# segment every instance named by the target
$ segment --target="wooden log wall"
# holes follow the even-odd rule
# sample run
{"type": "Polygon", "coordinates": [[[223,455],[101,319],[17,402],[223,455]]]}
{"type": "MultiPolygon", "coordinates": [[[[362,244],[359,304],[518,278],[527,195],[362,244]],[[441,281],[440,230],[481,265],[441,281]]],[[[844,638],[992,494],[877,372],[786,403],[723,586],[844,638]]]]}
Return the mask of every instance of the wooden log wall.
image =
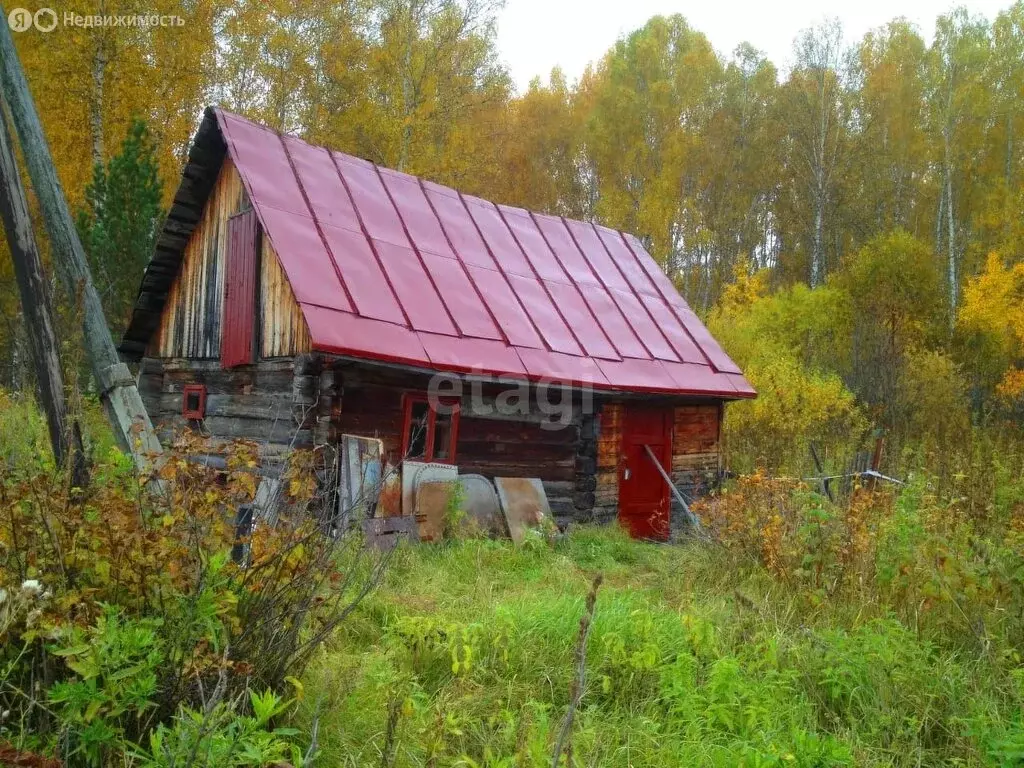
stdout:
{"type": "MultiPolygon", "coordinates": [[[[171,286],[157,329],[151,340],[148,356],[158,358],[219,359],[228,240],[228,218],[250,206],[240,177],[229,157],[225,159],[202,214],[186,245],[178,274],[171,286]]],[[[308,328],[276,254],[268,238],[260,236],[261,247],[257,330],[259,341],[258,347],[262,358],[288,357],[310,351],[311,345],[308,328]]]]}
{"type": "MultiPolygon", "coordinates": [[[[674,408],[673,420],[672,481],[688,500],[698,498],[713,489],[719,481],[721,469],[720,430],[724,405],[720,402],[678,406],[674,408]]],[[[686,524],[683,511],[673,497],[671,520],[673,527],[680,527],[686,524]]]]}
{"type": "Polygon", "coordinates": [[[253,440],[265,445],[265,455],[270,456],[282,453],[290,447],[307,448],[313,446],[317,412],[319,376],[315,368],[315,361],[306,356],[261,362],[224,371],[217,361],[143,358],[139,378],[140,393],[163,442],[172,439],[174,432],[192,428],[224,440],[237,439],[253,440]],[[183,387],[187,384],[204,384],[207,391],[205,419],[201,422],[188,422],[182,417],[183,387]]]}
{"type": "MultiPolygon", "coordinates": [[[[720,428],[722,403],[676,404],[668,401],[665,406],[673,411],[671,476],[675,486],[689,499],[698,498],[716,485],[720,474],[720,428]]],[[[594,476],[593,508],[588,516],[586,509],[586,494],[582,487],[577,497],[580,502],[577,506],[579,519],[610,522],[618,516],[618,465],[621,454],[622,432],[627,404],[606,402],[601,405],[597,420],[599,424],[596,443],[596,466],[594,476]]],[[[684,519],[683,512],[673,497],[671,519],[674,527],[679,527],[684,519]]],[[[581,473],[577,482],[586,483],[585,474],[581,473]]]]}
{"type": "MultiPolygon", "coordinates": [[[[488,385],[482,389],[483,409],[474,411],[473,398],[465,394],[460,415],[456,462],[462,474],[476,473],[489,477],[535,477],[542,480],[554,515],[564,524],[576,517],[574,494],[576,489],[577,452],[580,441],[580,419],[574,415],[567,424],[556,429],[543,426],[544,416],[533,407],[526,414],[502,415],[491,408],[500,385],[488,385]]],[[[379,438],[394,462],[402,459],[403,397],[405,393],[426,393],[430,381],[427,375],[345,362],[335,372],[340,410],[332,418],[334,440],[343,433],[379,438]]]]}
{"type": "Polygon", "coordinates": [[[603,403],[600,408],[599,417],[599,430],[596,443],[596,458],[594,503],[592,516],[595,522],[607,523],[617,519],[619,488],[619,463],[622,447],[622,430],[625,412],[624,406],[620,403],[603,403]]]}

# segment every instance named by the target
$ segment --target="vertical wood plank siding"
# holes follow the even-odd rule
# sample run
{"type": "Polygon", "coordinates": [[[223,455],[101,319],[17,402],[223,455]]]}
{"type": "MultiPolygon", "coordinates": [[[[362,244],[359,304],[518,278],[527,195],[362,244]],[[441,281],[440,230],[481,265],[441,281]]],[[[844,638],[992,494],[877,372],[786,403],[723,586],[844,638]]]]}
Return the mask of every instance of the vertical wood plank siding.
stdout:
{"type": "Polygon", "coordinates": [[[674,409],[672,464],[671,475],[675,484],[686,496],[695,497],[707,492],[717,481],[720,468],[720,437],[719,433],[721,404],[680,405],[674,409]]]}
{"type": "MultiPolygon", "coordinates": [[[[169,292],[157,331],[154,335],[148,356],[158,358],[216,359],[220,357],[225,279],[228,243],[228,220],[234,214],[248,207],[248,201],[239,175],[230,158],[226,158],[198,223],[186,246],[180,270],[169,292]]],[[[309,351],[311,347],[308,331],[297,302],[268,238],[260,237],[263,244],[260,262],[259,349],[261,357],[285,357],[309,351]]]]}
{"type": "Polygon", "coordinates": [[[312,346],[307,325],[275,251],[268,238],[262,237],[262,250],[260,286],[260,353],[263,358],[284,357],[311,350],[312,346]]]}

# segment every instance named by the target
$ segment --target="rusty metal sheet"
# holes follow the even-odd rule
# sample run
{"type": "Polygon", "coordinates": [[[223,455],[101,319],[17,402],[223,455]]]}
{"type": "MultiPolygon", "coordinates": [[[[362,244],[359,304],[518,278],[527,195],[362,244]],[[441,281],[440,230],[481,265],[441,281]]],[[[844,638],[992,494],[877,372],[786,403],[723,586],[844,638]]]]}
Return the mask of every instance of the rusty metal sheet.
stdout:
{"type": "Polygon", "coordinates": [[[456,466],[446,464],[409,461],[402,462],[401,477],[402,513],[406,515],[413,514],[416,507],[416,493],[420,482],[443,481],[455,481],[458,471],[456,466]]]}
{"type": "Polygon", "coordinates": [[[547,498],[541,480],[534,478],[495,478],[494,481],[511,538],[517,544],[522,543],[525,538],[527,530],[541,526],[546,519],[550,519],[551,513],[547,498]]]}
{"type": "Polygon", "coordinates": [[[368,545],[376,550],[387,551],[393,549],[403,540],[414,544],[420,540],[418,525],[414,517],[390,517],[388,518],[372,518],[362,522],[362,529],[368,545]]]}
{"type": "Polygon", "coordinates": [[[476,474],[463,474],[458,477],[463,495],[462,507],[466,514],[467,523],[492,537],[505,537],[509,534],[497,492],[491,481],[482,475],[476,474]]]}
{"type": "Polygon", "coordinates": [[[400,469],[389,461],[384,464],[382,485],[377,505],[379,517],[397,517],[402,515],[402,500],[401,473],[400,469]]]}
{"type": "Polygon", "coordinates": [[[418,524],[420,539],[424,541],[433,542],[439,541],[443,538],[445,518],[452,496],[456,489],[456,481],[439,481],[418,482],[415,497],[415,518],[418,524]]]}

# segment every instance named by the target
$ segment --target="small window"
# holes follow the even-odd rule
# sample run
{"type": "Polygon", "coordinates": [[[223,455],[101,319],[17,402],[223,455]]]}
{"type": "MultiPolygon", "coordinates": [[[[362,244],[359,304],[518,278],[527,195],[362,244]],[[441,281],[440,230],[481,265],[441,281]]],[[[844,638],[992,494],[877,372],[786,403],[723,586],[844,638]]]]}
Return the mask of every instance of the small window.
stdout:
{"type": "Polygon", "coordinates": [[[205,385],[199,384],[189,384],[184,386],[183,391],[183,397],[182,414],[185,419],[192,420],[200,420],[205,418],[206,393],[207,394],[205,385]]]}
{"type": "Polygon", "coordinates": [[[411,460],[455,464],[459,406],[458,401],[448,398],[432,403],[426,396],[417,394],[406,394],[404,400],[404,413],[402,457],[411,460]]]}

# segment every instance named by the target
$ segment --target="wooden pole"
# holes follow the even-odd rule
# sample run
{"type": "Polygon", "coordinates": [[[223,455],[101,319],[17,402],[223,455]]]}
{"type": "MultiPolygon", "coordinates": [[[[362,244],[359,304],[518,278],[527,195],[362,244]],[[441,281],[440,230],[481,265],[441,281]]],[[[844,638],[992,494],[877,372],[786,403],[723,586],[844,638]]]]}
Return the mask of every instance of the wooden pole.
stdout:
{"type": "Polygon", "coordinates": [[[32,227],[28,205],[17,164],[2,102],[0,100],[0,215],[11,253],[35,369],[39,399],[46,416],[51,444],[56,464],[63,467],[70,456],[73,470],[73,485],[82,487],[88,482],[81,439],[77,424],[69,431],[63,380],[48,285],[32,227]]]}
{"type": "Polygon", "coordinates": [[[99,296],[92,282],[84,250],[75,227],[14,45],[9,26],[1,21],[6,18],[6,11],[0,5],[0,93],[9,105],[13,122],[25,158],[33,188],[40,203],[45,227],[51,242],[56,268],[71,302],[81,302],[84,342],[102,402],[122,447],[131,452],[139,469],[148,473],[151,458],[163,452],[129,369],[121,362],[107,324],[99,296]]]}
{"type": "Polygon", "coordinates": [[[648,456],[651,460],[668,486],[671,492],[682,508],[687,518],[695,533],[699,535],[704,535],[704,531],[699,519],[690,509],[679,490],[678,490],[668,474],[649,445],[644,444],[644,447],[648,456]]]}

